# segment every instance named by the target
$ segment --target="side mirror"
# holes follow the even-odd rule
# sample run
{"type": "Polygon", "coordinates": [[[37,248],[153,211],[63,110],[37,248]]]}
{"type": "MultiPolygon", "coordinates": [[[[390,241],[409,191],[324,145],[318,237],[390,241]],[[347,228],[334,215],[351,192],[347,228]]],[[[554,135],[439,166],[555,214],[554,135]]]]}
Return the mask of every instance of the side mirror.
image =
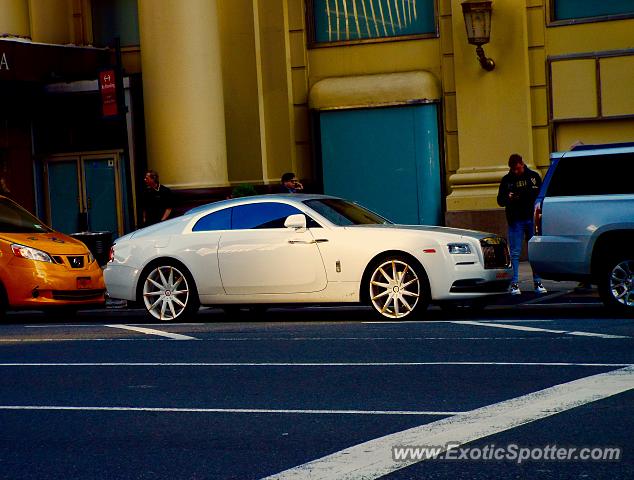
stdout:
{"type": "Polygon", "coordinates": [[[294,214],[287,217],[284,223],[285,228],[300,229],[305,229],[307,225],[306,218],[304,214],[294,214]]]}

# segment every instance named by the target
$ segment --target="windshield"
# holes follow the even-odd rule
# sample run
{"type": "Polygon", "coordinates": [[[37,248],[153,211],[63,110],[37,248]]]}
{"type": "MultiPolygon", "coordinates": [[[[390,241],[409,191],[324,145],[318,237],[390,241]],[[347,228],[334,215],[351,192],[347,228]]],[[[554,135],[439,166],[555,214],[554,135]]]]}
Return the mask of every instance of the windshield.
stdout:
{"type": "Polygon", "coordinates": [[[42,224],[39,220],[17,204],[5,198],[0,198],[0,232],[9,233],[45,233],[51,231],[46,225],[42,224]]]}
{"type": "Polygon", "coordinates": [[[340,226],[371,224],[391,224],[392,222],[365,208],[351,202],[339,199],[315,199],[303,201],[305,204],[335,225],[340,226]]]}

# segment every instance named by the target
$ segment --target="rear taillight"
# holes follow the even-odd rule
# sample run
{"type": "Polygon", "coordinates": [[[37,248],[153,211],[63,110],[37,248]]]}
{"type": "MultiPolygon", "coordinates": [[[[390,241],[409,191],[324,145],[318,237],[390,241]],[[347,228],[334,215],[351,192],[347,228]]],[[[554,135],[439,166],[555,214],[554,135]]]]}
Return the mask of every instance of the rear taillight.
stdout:
{"type": "Polygon", "coordinates": [[[533,219],[534,235],[538,235],[538,236],[542,234],[542,201],[538,201],[535,205],[533,219]]]}
{"type": "Polygon", "coordinates": [[[114,245],[110,247],[109,253],[109,257],[108,262],[112,262],[114,259],[114,245]]]}

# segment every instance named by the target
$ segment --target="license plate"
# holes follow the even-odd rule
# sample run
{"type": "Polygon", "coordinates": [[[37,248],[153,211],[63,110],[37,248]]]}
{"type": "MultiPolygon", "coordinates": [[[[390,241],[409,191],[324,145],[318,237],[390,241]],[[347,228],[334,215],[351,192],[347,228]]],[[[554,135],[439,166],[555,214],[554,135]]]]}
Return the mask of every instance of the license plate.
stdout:
{"type": "Polygon", "coordinates": [[[77,277],[76,281],[77,283],[77,288],[80,289],[87,289],[91,288],[91,277],[77,277]]]}

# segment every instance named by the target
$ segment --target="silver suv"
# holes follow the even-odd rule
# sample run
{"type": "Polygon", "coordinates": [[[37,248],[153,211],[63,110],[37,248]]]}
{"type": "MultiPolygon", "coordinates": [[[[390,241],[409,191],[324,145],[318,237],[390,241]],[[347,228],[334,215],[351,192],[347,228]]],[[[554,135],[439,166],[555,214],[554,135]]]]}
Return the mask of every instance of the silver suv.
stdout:
{"type": "Polygon", "coordinates": [[[552,154],[550,166],[535,204],[535,235],[529,242],[528,254],[532,268],[544,278],[556,280],[575,280],[597,284],[601,298],[606,305],[634,315],[634,143],[601,145],[580,145],[567,152],[552,154]]]}

